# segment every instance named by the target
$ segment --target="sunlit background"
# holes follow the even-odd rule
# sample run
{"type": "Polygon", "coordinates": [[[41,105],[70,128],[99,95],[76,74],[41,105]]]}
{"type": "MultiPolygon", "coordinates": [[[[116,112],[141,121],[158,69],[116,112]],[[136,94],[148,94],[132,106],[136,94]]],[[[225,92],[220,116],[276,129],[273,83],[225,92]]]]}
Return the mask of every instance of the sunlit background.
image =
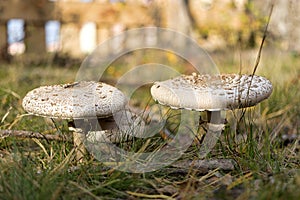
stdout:
{"type": "MultiPolygon", "coordinates": [[[[131,28],[155,26],[174,29],[194,38],[206,50],[211,52],[223,50],[229,48],[249,48],[257,47],[261,40],[267,17],[270,11],[272,1],[244,0],[228,0],[224,1],[212,0],[190,0],[186,1],[158,0],[77,0],[42,0],[30,7],[31,1],[26,5],[25,1],[18,6],[18,0],[13,3],[2,2],[3,9],[7,11],[7,6],[16,5],[14,10],[10,12],[4,12],[2,18],[0,15],[2,29],[6,32],[1,38],[7,41],[0,41],[2,48],[7,45],[7,52],[11,55],[18,55],[31,52],[35,53],[58,52],[72,56],[79,57],[91,52],[98,45],[107,39],[131,28]],[[32,10],[32,14],[27,17],[20,11],[26,6],[25,10],[32,10]],[[41,38],[44,38],[45,48],[42,52],[41,38]],[[35,47],[34,41],[40,43],[39,48],[35,47]],[[24,19],[16,17],[24,15],[24,19]]],[[[293,6],[296,2],[291,0],[289,4],[282,0],[274,7],[270,24],[268,41],[275,43],[282,49],[291,51],[299,52],[299,25],[297,6],[293,6]]],[[[116,47],[125,41],[116,41],[116,47]]]]}

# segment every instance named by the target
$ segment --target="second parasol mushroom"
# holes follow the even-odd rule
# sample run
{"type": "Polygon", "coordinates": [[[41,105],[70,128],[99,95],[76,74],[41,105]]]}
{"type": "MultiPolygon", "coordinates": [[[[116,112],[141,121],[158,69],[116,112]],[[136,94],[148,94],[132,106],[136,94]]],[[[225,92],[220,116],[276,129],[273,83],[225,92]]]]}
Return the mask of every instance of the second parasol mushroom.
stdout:
{"type": "Polygon", "coordinates": [[[191,75],[184,75],[160,82],[155,82],[151,89],[151,94],[153,98],[161,104],[171,107],[173,109],[183,109],[199,111],[207,111],[208,124],[208,131],[203,142],[203,145],[200,150],[200,157],[205,157],[212,147],[215,145],[224,126],[222,122],[221,115],[221,110],[230,110],[249,107],[253,106],[268,98],[272,92],[272,85],[270,81],[263,77],[255,75],[224,74],[218,75],[202,75],[194,73],[191,75]]]}

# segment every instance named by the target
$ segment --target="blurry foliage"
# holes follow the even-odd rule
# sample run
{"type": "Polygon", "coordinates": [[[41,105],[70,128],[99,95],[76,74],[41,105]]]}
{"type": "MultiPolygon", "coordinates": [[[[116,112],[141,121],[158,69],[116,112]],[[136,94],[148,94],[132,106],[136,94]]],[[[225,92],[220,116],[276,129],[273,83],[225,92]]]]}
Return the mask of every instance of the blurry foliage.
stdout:
{"type": "Polygon", "coordinates": [[[201,40],[206,39],[213,35],[219,36],[223,39],[226,44],[226,48],[240,46],[245,49],[246,48],[251,48],[255,47],[260,44],[262,33],[267,21],[268,13],[261,13],[261,11],[255,7],[254,2],[250,1],[246,2],[242,10],[237,10],[236,4],[232,1],[224,7],[216,5],[221,2],[217,2],[213,3],[212,9],[206,11],[208,16],[205,20],[198,19],[196,26],[194,26],[195,32],[200,36],[201,40]]]}

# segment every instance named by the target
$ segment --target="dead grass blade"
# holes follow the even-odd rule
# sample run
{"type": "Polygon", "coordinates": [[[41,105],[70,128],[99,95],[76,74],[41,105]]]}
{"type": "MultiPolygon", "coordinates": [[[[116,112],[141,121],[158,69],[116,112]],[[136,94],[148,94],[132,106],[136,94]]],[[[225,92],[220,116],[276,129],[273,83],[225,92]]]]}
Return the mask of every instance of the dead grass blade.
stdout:
{"type": "Polygon", "coordinates": [[[20,95],[19,95],[15,92],[9,89],[1,88],[0,89],[1,90],[6,93],[11,95],[18,99],[21,99],[20,95]]]}
{"type": "MultiPolygon", "coordinates": [[[[274,5],[272,2],[271,7],[268,17],[266,26],[264,30],[263,36],[260,46],[257,57],[255,63],[252,75],[254,75],[255,74],[257,69],[260,62],[261,55],[264,43],[267,36],[267,33],[269,25],[273,11],[274,5]]],[[[250,85],[252,81],[253,80],[251,80],[250,85]]]]}
{"type": "Polygon", "coordinates": [[[14,122],[10,123],[10,126],[9,124],[8,129],[10,129],[16,124],[25,116],[32,115],[30,114],[24,114],[20,115],[16,115],[18,116],[12,121],[14,122]]]}
{"type": "MultiPolygon", "coordinates": [[[[247,100],[248,98],[250,93],[250,89],[253,81],[253,77],[255,74],[257,70],[258,66],[260,62],[262,51],[264,45],[265,39],[266,41],[267,33],[268,29],[272,14],[273,13],[274,3],[273,4],[272,2],[271,7],[268,17],[266,26],[264,30],[263,36],[259,49],[256,59],[250,82],[247,92],[247,100]]],[[[246,111],[244,109],[243,112],[242,117],[243,117],[246,111]]]]}
{"type": "Polygon", "coordinates": [[[40,141],[41,140],[35,139],[37,138],[32,138],[32,139],[43,151],[47,157],[47,159],[50,159],[50,156],[45,147],[40,141]]]}
{"type": "Polygon", "coordinates": [[[284,108],[283,108],[277,111],[266,115],[266,119],[270,119],[281,116],[285,113],[287,113],[287,111],[288,111],[294,106],[291,104],[286,105],[284,108]]]}
{"type": "Polygon", "coordinates": [[[230,190],[236,186],[237,186],[250,179],[252,179],[252,174],[253,176],[252,172],[250,172],[244,175],[245,176],[240,177],[233,182],[229,185],[228,184],[227,190],[230,190]]]}
{"type": "Polygon", "coordinates": [[[218,173],[219,169],[220,168],[217,168],[209,172],[205,175],[201,177],[200,177],[198,181],[201,182],[202,182],[208,179],[216,174],[217,171],[218,173]]]}
{"type": "Polygon", "coordinates": [[[55,174],[60,172],[61,170],[65,168],[67,164],[71,162],[75,157],[76,156],[74,152],[75,152],[75,148],[73,148],[67,156],[61,163],[60,161],[60,164],[53,169],[49,174],[50,177],[55,174]]]}
{"type": "Polygon", "coordinates": [[[270,134],[270,142],[273,143],[273,142],[277,137],[284,126],[287,120],[287,116],[285,114],[277,124],[275,128],[274,127],[270,134]]]}
{"type": "Polygon", "coordinates": [[[5,120],[9,114],[12,109],[11,105],[8,110],[4,115],[1,120],[0,124],[2,124],[5,120]]]}
{"type": "Polygon", "coordinates": [[[164,199],[175,200],[175,198],[165,195],[159,194],[155,195],[151,195],[147,194],[134,192],[128,191],[125,192],[133,196],[145,198],[154,199],[164,199]]]}

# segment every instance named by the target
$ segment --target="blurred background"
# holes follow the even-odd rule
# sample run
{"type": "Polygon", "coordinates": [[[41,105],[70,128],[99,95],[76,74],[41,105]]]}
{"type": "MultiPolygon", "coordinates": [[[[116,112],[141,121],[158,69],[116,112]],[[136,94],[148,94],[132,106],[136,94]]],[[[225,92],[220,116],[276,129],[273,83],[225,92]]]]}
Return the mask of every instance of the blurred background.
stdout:
{"type": "MultiPolygon", "coordinates": [[[[195,39],[203,49],[209,52],[223,52],[231,49],[239,51],[256,48],[260,44],[272,2],[275,3],[267,39],[267,45],[286,51],[290,51],[298,55],[300,51],[300,4],[295,0],[262,1],[258,0],[5,0],[0,2],[0,61],[5,62],[19,61],[28,62],[41,62],[58,59],[76,59],[80,60],[93,51],[95,47],[111,37],[133,28],[154,26],[174,29],[195,39]]],[[[126,37],[115,41],[111,48],[126,48],[126,37]]],[[[67,64],[63,62],[59,64],[67,64]]]]}

